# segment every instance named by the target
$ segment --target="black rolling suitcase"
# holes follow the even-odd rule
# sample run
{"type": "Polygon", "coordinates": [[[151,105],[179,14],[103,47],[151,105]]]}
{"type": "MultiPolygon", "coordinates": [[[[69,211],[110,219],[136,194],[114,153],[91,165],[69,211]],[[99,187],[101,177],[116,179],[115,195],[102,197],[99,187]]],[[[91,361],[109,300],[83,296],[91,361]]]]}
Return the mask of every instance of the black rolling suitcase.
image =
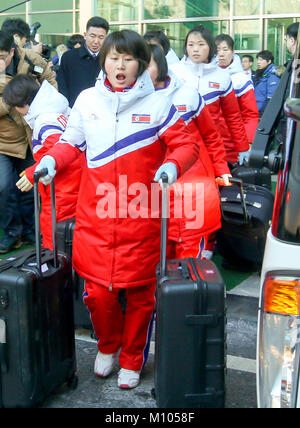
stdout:
{"type": "Polygon", "coordinates": [[[252,184],[264,187],[271,190],[271,172],[269,168],[265,167],[261,168],[261,169],[249,167],[245,165],[232,164],[230,170],[231,168],[231,175],[235,178],[241,179],[245,184],[252,184]]]}
{"type": "MultiPolygon", "coordinates": [[[[75,350],[72,285],[71,280],[71,259],[65,255],[57,255],[56,243],[54,238],[54,252],[41,248],[38,200],[38,175],[35,175],[35,191],[36,251],[28,250],[20,252],[14,257],[8,258],[0,261],[0,407],[9,408],[24,408],[35,407],[46,399],[55,388],[67,382],[73,387],[77,385],[75,350]]],[[[55,200],[52,196],[52,209],[53,231],[55,237],[55,200]]],[[[54,194],[54,183],[50,191],[54,194]]]]}
{"type": "Polygon", "coordinates": [[[269,190],[263,187],[249,184],[244,184],[240,179],[230,178],[232,186],[226,186],[222,188],[220,192],[221,200],[222,222],[222,227],[217,233],[217,248],[221,255],[226,259],[238,263],[245,261],[255,263],[262,263],[267,233],[269,229],[272,219],[274,196],[269,190]]]}
{"type": "MultiPolygon", "coordinates": [[[[85,285],[85,280],[81,277],[73,270],[72,279],[73,277],[73,287],[74,309],[74,322],[75,328],[79,328],[92,329],[92,325],[89,312],[86,306],[83,301],[83,296],[85,285]]],[[[71,218],[58,223],[57,226],[57,241],[58,251],[65,253],[72,259],[72,254],[73,236],[75,225],[75,218],[71,218]]]]}
{"type": "Polygon", "coordinates": [[[161,264],[157,274],[157,296],[155,342],[155,396],[159,408],[222,408],[225,404],[225,290],[223,281],[214,264],[210,260],[187,259],[166,261],[166,205],[166,187],[163,191],[163,196],[161,264]]]}

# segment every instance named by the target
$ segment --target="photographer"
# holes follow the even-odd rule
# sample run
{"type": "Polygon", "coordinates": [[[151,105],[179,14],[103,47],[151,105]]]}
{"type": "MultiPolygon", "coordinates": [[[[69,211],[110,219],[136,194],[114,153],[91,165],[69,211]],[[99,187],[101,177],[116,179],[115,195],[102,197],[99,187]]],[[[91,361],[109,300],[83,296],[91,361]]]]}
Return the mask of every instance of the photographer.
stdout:
{"type": "Polygon", "coordinates": [[[30,33],[28,41],[24,47],[28,49],[32,49],[33,50],[42,56],[47,62],[50,61],[51,53],[51,47],[48,45],[44,44],[41,42],[37,42],[35,39],[37,32],[37,31],[41,26],[40,22],[35,22],[30,28],[30,33]]]}
{"type": "Polygon", "coordinates": [[[6,19],[2,25],[1,31],[5,33],[14,37],[14,40],[15,44],[21,48],[23,48],[27,41],[30,37],[30,28],[28,24],[24,21],[21,19],[6,19]]]}
{"type": "Polygon", "coordinates": [[[31,243],[35,241],[33,229],[33,216],[34,210],[32,193],[22,194],[17,190],[17,195],[14,184],[16,171],[19,174],[34,163],[31,148],[31,131],[24,121],[22,117],[14,108],[10,108],[4,101],[2,95],[7,84],[15,75],[23,73],[34,77],[39,84],[46,80],[57,88],[54,74],[45,60],[31,49],[24,49],[15,45],[13,35],[0,30],[0,168],[1,172],[0,189],[0,211],[1,225],[4,230],[4,236],[0,243],[0,254],[4,254],[21,245],[20,235],[24,243],[31,243]]]}

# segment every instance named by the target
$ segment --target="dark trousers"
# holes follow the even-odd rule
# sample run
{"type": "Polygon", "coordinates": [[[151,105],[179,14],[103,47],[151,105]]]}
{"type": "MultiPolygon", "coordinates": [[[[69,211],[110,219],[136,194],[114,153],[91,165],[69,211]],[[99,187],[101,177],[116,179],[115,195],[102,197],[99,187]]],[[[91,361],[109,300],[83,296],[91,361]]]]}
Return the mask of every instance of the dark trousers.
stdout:
{"type": "Polygon", "coordinates": [[[34,163],[34,160],[30,148],[28,147],[26,158],[22,159],[2,154],[0,154],[0,223],[6,235],[14,236],[25,235],[30,233],[34,233],[34,207],[33,190],[23,193],[16,188],[16,183],[19,179],[19,174],[34,163]]]}

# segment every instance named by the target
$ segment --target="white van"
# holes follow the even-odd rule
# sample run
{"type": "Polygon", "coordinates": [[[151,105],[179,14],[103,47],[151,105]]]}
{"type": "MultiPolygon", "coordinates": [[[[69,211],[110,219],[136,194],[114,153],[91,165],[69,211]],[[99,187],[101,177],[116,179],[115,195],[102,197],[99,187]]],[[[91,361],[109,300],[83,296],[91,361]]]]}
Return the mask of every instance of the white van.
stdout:
{"type": "Polygon", "coordinates": [[[286,101],[285,110],[288,115],[287,135],[285,143],[283,161],[279,172],[275,200],[272,225],[268,233],[261,275],[258,321],[257,350],[257,388],[258,408],[300,408],[300,240],[300,34],[299,34],[292,76],[290,98],[286,101]]]}

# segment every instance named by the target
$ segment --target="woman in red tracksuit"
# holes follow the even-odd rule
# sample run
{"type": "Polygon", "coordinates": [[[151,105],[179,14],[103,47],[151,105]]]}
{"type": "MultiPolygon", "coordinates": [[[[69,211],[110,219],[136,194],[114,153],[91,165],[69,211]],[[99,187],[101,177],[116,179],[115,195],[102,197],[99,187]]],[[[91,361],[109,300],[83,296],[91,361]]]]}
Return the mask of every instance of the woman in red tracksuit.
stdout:
{"type": "MultiPolygon", "coordinates": [[[[8,105],[15,107],[18,112],[24,115],[24,118],[33,131],[32,143],[32,147],[34,158],[37,163],[25,170],[16,186],[22,191],[29,191],[33,185],[33,174],[37,164],[40,160],[58,141],[66,128],[67,120],[70,111],[67,99],[62,95],[51,85],[45,80],[40,87],[36,82],[26,75],[20,74],[13,78],[6,87],[3,96],[8,105]]],[[[55,185],[56,195],[56,207],[57,223],[75,216],[78,195],[81,177],[81,167],[82,157],[81,157],[70,163],[64,174],[57,174],[55,185]]],[[[49,186],[39,186],[42,203],[42,209],[40,217],[41,231],[43,238],[43,246],[53,250],[51,218],[51,198],[49,186]]]]}
{"type": "Polygon", "coordinates": [[[168,231],[168,258],[184,258],[188,257],[199,258],[205,258],[208,235],[221,227],[220,200],[215,181],[215,176],[220,176],[227,181],[230,173],[226,160],[226,154],[222,142],[203,99],[196,89],[182,83],[172,72],[168,72],[168,66],[162,49],[156,45],[150,45],[152,56],[148,70],[157,92],[169,97],[189,129],[193,134],[200,148],[198,161],[173,185],[175,192],[171,192],[170,198],[171,208],[168,231]],[[175,218],[176,196],[181,191],[183,192],[182,207],[183,216],[175,218]],[[194,207],[194,215],[185,211],[185,204],[189,203],[190,198],[190,208],[194,207]],[[190,189],[186,188],[188,183],[190,189]]]}
{"type": "MultiPolygon", "coordinates": [[[[218,131],[222,136],[222,123],[221,118],[223,117],[229,130],[235,151],[239,153],[243,154],[249,150],[249,144],[238,103],[235,94],[230,76],[227,72],[219,68],[217,64],[213,59],[216,48],[212,33],[202,25],[199,25],[190,30],[185,39],[185,54],[183,58],[180,62],[173,65],[170,68],[180,80],[187,84],[196,88],[203,97],[218,131]]],[[[215,237],[213,233],[205,250],[209,251],[206,256],[212,257],[215,244],[215,237]]],[[[230,161],[230,152],[226,151],[226,160],[230,161]]]]}
{"type": "MultiPolygon", "coordinates": [[[[256,101],[252,79],[246,75],[242,67],[240,57],[234,53],[234,41],[228,34],[221,34],[216,37],[215,41],[217,48],[217,56],[216,61],[218,65],[222,70],[227,71],[230,75],[235,93],[241,113],[249,145],[252,145],[259,120],[259,114],[256,101]]],[[[223,117],[221,119],[222,126],[221,127],[222,136],[228,156],[228,161],[235,164],[239,159],[241,164],[243,160],[243,155],[238,156],[227,125],[223,117]]]]}
{"type": "Polygon", "coordinates": [[[77,99],[71,113],[66,130],[59,143],[41,161],[37,169],[47,167],[49,176],[44,182],[55,175],[55,170],[60,171],[83,150],[86,154],[77,206],[73,246],[73,262],[75,270],[86,279],[85,288],[86,292],[85,301],[88,307],[98,341],[98,350],[94,370],[97,376],[108,376],[113,370],[119,351],[119,364],[118,387],[123,388],[133,388],[138,385],[141,371],[146,361],[151,337],[151,329],[155,304],[156,268],[160,255],[160,219],[158,207],[153,206],[153,200],[159,201],[157,190],[160,186],[152,180],[159,181],[162,172],[166,172],[170,185],[198,159],[198,147],[175,108],[166,97],[159,96],[155,91],[147,69],[150,59],[149,49],[142,37],[133,31],[124,30],[111,33],[104,41],[100,54],[101,72],[95,86],[82,92],[77,99]],[[120,296],[127,302],[123,313],[119,300],[120,296]]]}
{"type": "Polygon", "coordinates": [[[244,152],[249,149],[249,144],[238,103],[235,94],[230,76],[227,72],[219,68],[214,58],[214,54],[216,49],[213,36],[210,31],[203,26],[199,25],[190,30],[185,39],[185,55],[181,61],[171,66],[171,70],[185,83],[196,88],[203,97],[208,107],[215,124],[221,133],[221,128],[220,117],[224,117],[237,153],[244,152]]]}

